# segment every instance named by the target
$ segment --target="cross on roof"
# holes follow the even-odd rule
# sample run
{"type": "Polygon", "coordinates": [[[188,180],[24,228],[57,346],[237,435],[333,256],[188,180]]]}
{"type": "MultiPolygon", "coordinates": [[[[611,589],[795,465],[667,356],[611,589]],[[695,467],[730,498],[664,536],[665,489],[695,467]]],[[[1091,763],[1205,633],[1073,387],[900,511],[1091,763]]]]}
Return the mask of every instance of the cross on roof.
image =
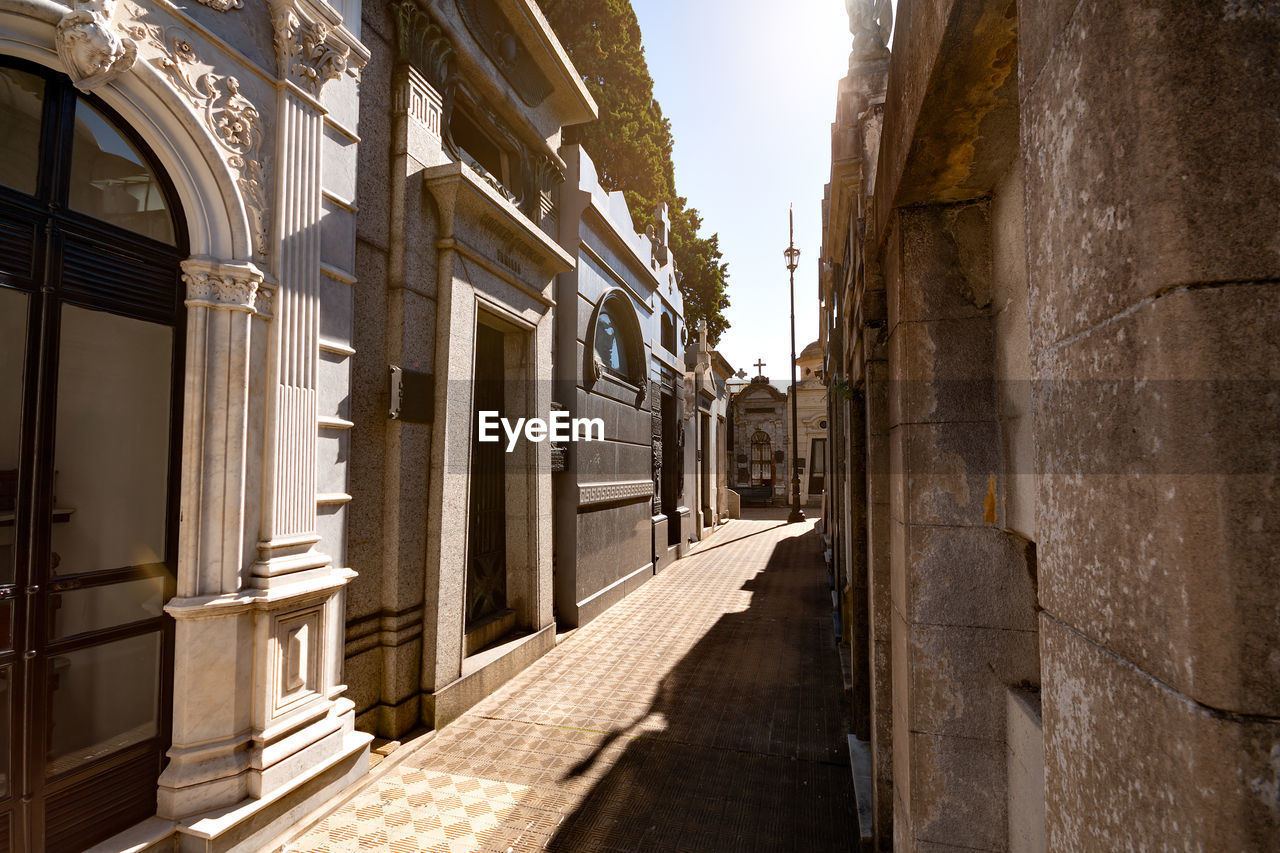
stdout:
{"type": "Polygon", "coordinates": [[[756,366],[758,369],[758,375],[763,376],[762,369],[766,363],[761,360],[759,360],[752,366],[756,366]]]}

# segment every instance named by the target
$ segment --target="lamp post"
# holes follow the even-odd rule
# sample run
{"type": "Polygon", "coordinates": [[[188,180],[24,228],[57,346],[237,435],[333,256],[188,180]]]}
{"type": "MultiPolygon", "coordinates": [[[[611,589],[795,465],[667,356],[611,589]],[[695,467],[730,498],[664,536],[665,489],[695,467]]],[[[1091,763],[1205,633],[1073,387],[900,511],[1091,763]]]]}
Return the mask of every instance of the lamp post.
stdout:
{"type": "Polygon", "coordinates": [[[798,460],[798,445],[797,420],[798,400],[796,382],[795,318],[794,273],[798,265],[799,250],[794,246],[794,214],[792,208],[789,212],[789,246],[784,252],[790,276],[791,334],[791,472],[792,504],[787,523],[805,522],[805,516],[800,506],[799,492],[800,480],[798,460]]]}

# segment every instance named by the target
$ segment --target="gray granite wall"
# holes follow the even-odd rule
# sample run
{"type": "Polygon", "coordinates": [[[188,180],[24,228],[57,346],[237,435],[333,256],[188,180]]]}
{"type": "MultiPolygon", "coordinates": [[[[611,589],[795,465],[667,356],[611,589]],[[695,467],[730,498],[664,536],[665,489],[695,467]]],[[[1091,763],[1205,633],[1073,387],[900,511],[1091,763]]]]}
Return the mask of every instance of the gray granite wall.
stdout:
{"type": "Polygon", "coordinates": [[[418,724],[424,616],[426,484],[432,425],[389,420],[388,365],[401,365],[428,372],[434,369],[436,266],[434,210],[422,202],[421,171],[442,158],[438,143],[393,109],[397,89],[404,86],[404,71],[395,72],[395,30],[386,4],[365,4],[364,31],[372,56],[363,76],[360,127],[368,143],[362,145],[358,175],[361,199],[355,254],[359,272],[354,308],[356,337],[353,361],[353,420],[357,423],[351,448],[351,517],[349,549],[351,565],[359,572],[347,595],[347,681],[362,727],[387,737],[396,737],[418,724]]]}
{"type": "Polygon", "coordinates": [[[661,346],[661,319],[664,312],[682,323],[678,290],[660,292],[673,268],[656,260],[651,242],[632,231],[632,217],[620,194],[608,195],[600,189],[591,160],[576,145],[563,151],[571,176],[562,194],[561,245],[578,255],[576,269],[559,277],[557,287],[555,380],[557,397],[575,418],[600,418],[605,423],[605,441],[568,443],[565,472],[555,475],[556,613],[562,624],[582,625],[653,575],[653,481],[652,408],[658,402],[648,387],[662,364],[678,357],[661,346]],[[633,309],[640,333],[634,376],[624,379],[605,372],[598,376],[585,374],[591,362],[593,321],[602,299],[610,293],[633,309]]]}

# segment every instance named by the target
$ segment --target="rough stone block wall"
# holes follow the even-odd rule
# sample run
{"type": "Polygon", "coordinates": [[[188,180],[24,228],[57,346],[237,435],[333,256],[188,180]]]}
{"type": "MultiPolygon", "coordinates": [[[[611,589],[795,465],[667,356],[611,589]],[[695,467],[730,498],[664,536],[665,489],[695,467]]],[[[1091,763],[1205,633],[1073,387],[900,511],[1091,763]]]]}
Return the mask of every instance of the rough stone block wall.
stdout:
{"type": "Polygon", "coordinates": [[[892,599],[895,830],[903,849],[922,849],[934,843],[986,850],[1007,849],[1006,690],[1011,686],[1039,683],[1039,665],[1034,595],[1025,541],[1004,531],[998,492],[1002,463],[996,394],[995,327],[991,309],[991,232],[988,205],[984,202],[899,209],[885,252],[885,283],[888,291],[890,550],[892,599]]]}
{"type": "Polygon", "coordinates": [[[1279,849],[1280,799],[1275,795],[1280,744],[1280,585],[1276,584],[1280,415],[1275,388],[1280,375],[1280,177],[1280,8],[1276,4],[1147,0],[1117,8],[1100,2],[1022,4],[1020,68],[1032,327],[1031,355],[1037,379],[1034,418],[1041,475],[1036,509],[1039,532],[1048,849],[1279,849]]]}

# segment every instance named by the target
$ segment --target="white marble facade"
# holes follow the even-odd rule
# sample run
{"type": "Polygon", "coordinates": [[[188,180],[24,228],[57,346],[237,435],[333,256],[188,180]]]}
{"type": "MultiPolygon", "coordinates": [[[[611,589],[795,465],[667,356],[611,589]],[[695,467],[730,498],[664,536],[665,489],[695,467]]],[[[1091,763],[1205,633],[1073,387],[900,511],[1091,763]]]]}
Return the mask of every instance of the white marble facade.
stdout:
{"type": "Polygon", "coordinates": [[[787,398],[787,428],[792,424],[791,408],[798,401],[795,421],[796,427],[798,457],[801,461],[799,489],[801,506],[819,506],[822,501],[826,474],[829,469],[828,418],[829,414],[827,402],[828,390],[823,380],[824,353],[820,342],[814,341],[805,347],[796,360],[797,383],[793,393],[789,388],[787,398]]]}
{"type": "MultiPolygon", "coordinates": [[[[51,0],[0,0],[0,53],[63,73],[119,115],[153,153],[175,188],[190,255],[174,285],[185,288],[185,354],[180,357],[182,406],[181,447],[176,466],[176,593],[164,608],[173,617],[171,743],[156,794],[156,817],[132,829],[132,839],[154,840],[176,834],[183,850],[258,850],[274,835],[365,771],[369,736],[355,731],[352,701],[343,697],[343,592],[352,575],[345,556],[346,457],[355,242],[358,80],[369,55],[360,40],[358,1],[337,8],[320,0],[205,0],[180,7],[161,0],[94,0],[66,6],[51,0]]],[[[29,834],[31,850],[44,843],[29,834]]]]}
{"type": "Polygon", "coordinates": [[[686,381],[693,393],[697,411],[691,419],[690,428],[696,430],[687,468],[692,506],[696,507],[694,514],[694,535],[699,541],[728,517],[728,466],[730,459],[728,444],[728,421],[730,400],[728,384],[734,370],[719,352],[711,348],[704,323],[699,323],[685,352],[687,370],[686,381]]]}

